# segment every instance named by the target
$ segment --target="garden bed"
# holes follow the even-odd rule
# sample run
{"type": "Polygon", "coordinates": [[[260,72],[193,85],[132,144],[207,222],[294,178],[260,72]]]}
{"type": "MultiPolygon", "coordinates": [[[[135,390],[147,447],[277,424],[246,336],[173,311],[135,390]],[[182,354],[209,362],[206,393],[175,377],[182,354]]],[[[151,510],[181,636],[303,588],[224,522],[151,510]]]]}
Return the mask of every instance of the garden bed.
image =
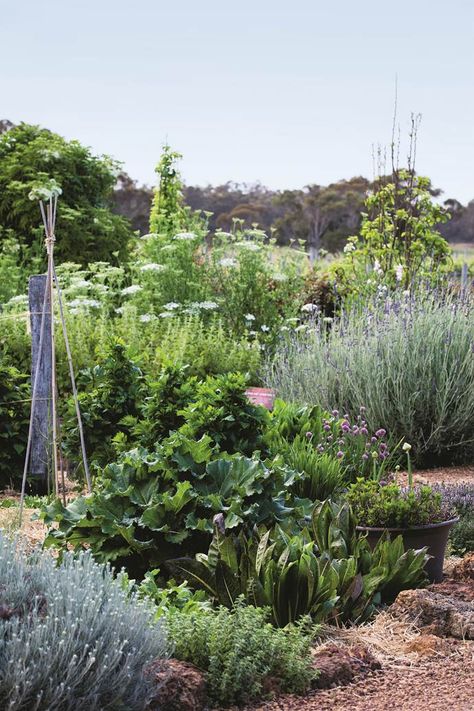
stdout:
{"type": "MultiPolygon", "coordinates": [[[[345,711],[350,708],[359,711],[390,711],[395,708],[399,711],[420,711],[428,708],[432,711],[445,711],[448,707],[460,711],[467,711],[472,708],[472,690],[474,686],[474,641],[439,636],[413,622],[393,616],[389,610],[379,614],[372,623],[353,628],[329,632],[330,643],[340,646],[342,650],[365,649],[380,663],[380,669],[363,669],[348,685],[342,676],[339,683],[336,679],[332,688],[314,690],[305,697],[285,695],[268,702],[246,707],[245,711],[345,711]]],[[[473,609],[472,595],[473,581],[465,569],[465,580],[459,580],[460,563],[456,560],[452,566],[448,560],[446,579],[441,584],[430,586],[430,590],[446,597],[449,602],[470,598],[473,609]]]]}

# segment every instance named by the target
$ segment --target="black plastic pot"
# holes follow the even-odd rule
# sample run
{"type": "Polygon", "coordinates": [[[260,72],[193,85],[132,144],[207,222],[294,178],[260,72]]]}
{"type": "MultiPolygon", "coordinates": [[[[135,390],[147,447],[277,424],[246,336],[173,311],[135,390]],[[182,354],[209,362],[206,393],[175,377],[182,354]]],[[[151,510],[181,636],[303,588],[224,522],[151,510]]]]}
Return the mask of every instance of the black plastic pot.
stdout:
{"type": "Polygon", "coordinates": [[[402,535],[405,550],[410,549],[419,549],[426,546],[431,557],[424,567],[431,582],[441,582],[443,577],[443,566],[444,558],[449,532],[451,528],[459,519],[455,518],[447,521],[411,528],[381,528],[357,526],[357,530],[362,533],[367,534],[367,539],[372,550],[386,530],[389,533],[392,540],[399,535],[402,535]]]}

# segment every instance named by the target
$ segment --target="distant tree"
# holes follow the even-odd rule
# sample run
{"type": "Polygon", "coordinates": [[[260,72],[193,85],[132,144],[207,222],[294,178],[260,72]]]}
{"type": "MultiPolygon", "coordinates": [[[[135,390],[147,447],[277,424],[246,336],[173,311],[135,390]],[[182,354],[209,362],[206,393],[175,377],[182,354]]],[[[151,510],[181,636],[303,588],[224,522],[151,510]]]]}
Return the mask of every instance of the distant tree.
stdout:
{"type": "Polygon", "coordinates": [[[114,261],[126,258],[128,242],[132,234],[128,221],[110,210],[110,203],[119,165],[107,156],[97,157],[77,141],[67,141],[62,137],[46,129],[23,123],[17,126],[11,127],[0,136],[0,242],[16,240],[19,246],[18,259],[26,265],[33,259],[34,255],[43,254],[41,221],[37,203],[29,199],[30,191],[38,184],[53,179],[60,185],[62,192],[58,209],[56,254],[59,260],[67,260],[85,264],[89,261],[106,260],[114,261]]]}
{"type": "Polygon", "coordinates": [[[304,240],[307,244],[311,260],[316,258],[322,246],[324,237],[331,231],[333,239],[328,241],[328,247],[334,247],[334,237],[342,238],[358,227],[360,220],[360,214],[369,183],[366,179],[358,177],[347,181],[340,181],[325,187],[313,184],[308,186],[303,190],[284,191],[275,197],[275,201],[284,211],[282,217],[278,219],[275,225],[279,231],[285,235],[284,241],[288,242],[292,239],[304,240]]]}

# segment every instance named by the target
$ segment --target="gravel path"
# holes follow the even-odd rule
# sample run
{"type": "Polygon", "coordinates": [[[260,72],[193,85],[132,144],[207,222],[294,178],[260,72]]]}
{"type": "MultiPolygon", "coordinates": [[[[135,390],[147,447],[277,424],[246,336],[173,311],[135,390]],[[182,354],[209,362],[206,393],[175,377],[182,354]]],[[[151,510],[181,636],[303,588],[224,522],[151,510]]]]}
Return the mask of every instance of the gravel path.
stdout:
{"type": "Polygon", "coordinates": [[[246,709],[249,711],[472,711],[474,707],[474,642],[460,642],[453,648],[454,652],[446,658],[442,656],[435,656],[406,667],[387,666],[382,670],[348,686],[322,691],[316,691],[305,697],[283,696],[277,700],[246,709]]]}

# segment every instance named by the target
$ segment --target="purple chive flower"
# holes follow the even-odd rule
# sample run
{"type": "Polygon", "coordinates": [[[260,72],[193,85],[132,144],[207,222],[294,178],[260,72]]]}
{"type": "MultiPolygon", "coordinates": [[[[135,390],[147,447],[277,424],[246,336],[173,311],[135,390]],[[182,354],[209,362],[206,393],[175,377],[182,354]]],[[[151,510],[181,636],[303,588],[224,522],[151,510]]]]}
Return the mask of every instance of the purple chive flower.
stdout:
{"type": "Polygon", "coordinates": [[[380,453],[385,452],[387,449],[387,444],[383,442],[381,443],[380,444],[379,449],[380,453]]]}
{"type": "Polygon", "coordinates": [[[349,414],[345,414],[344,417],[345,420],[348,420],[349,418],[349,414]]]}
{"type": "Polygon", "coordinates": [[[379,483],[380,486],[382,487],[387,486],[387,481],[383,480],[382,479],[379,483]]]}
{"type": "Polygon", "coordinates": [[[306,437],[307,439],[311,439],[313,435],[313,433],[309,431],[306,432],[306,437]]]}
{"type": "Polygon", "coordinates": [[[341,427],[342,432],[344,433],[348,433],[350,430],[350,428],[348,424],[343,424],[341,427]]]}
{"type": "Polygon", "coordinates": [[[327,439],[328,442],[332,442],[332,441],[334,438],[332,434],[328,436],[327,439]]]}
{"type": "Polygon", "coordinates": [[[338,417],[339,413],[340,412],[336,409],[332,410],[332,413],[331,413],[333,417],[338,417]]]}
{"type": "Polygon", "coordinates": [[[368,435],[368,431],[366,427],[361,427],[360,430],[360,434],[364,435],[368,435]]]}
{"type": "Polygon", "coordinates": [[[379,428],[375,433],[376,437],[379,438],[384,437],[386,434],[386,430],[382,428],[379,428]]]}
{"type": "Polygon", "coordinates": [[[362,414],[366,412],[366,408],[363,406],[361,406],[360,409],[360,413],[362,414]]]}
{"type": "Polygon", "coordinates": [[[331,431],[331,428],[329,424],[327,422],[325,425],[324,423],[323,429],[327,432],[331,431]]]}
{"type": "Polygon", "coordinates": [[[367,460],[369,459],[369,455],[367,453],[363,453],[365,454],[362,454],[362,458],[363,460],[367,460]]]}
{"type": "Polygon", "coordinates": [[[344,456],[344,453],[340,450],[339,450],[336,455],[337,458],[340,459],[344,456]]]}
{"type": "Polygon", "coordinates": [[[376,443],[377,441],[377,437],[373,436],[372,436],[370,441],[372,442],[370,443],[376,443]]]}
{"type": "Polygon", "coordinates": [[[320,444],[317,448],[317,450],[319,453],[323,453],[324,451],[324,446],[320,444]]]}

